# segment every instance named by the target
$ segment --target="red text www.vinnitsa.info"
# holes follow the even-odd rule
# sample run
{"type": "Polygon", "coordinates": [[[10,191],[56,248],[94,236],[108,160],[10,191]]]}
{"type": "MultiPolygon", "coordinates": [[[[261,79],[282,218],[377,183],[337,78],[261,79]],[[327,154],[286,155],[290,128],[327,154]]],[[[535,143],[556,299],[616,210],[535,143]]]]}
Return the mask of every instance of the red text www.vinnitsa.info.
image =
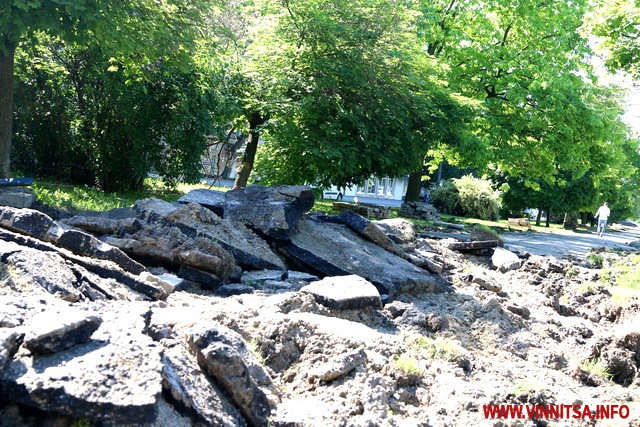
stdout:
{"type": "Polygon", "coordinates": [[[487,419],[547,419],[555,420],[568,419],[627,419],[630,415],[630,411],[628,405],[568,405],[564,404],[558,405],[524,405],[506,404],[504,405],[483,405],[484,417],[487,419]]]}

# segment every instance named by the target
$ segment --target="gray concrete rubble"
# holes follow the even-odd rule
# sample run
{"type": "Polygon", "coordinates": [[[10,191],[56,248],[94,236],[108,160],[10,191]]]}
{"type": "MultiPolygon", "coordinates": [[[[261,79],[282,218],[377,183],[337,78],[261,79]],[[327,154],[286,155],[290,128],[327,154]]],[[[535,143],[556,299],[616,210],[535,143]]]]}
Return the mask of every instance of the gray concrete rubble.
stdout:
{"type": "Polygon", "coordinates": [[[300,291],[313,295],[317,302],[330,308],[337,309],[363,309],[367,307],[377,308],[381,308],[382,305],[379,292],[370,282],[356,275],[340,276],[328,277],[320,281],[313,282],[301,288],[300,291]]]}
{"type": "MultiPolygon", "coordinates": [[[[196,191],[175,204],[155,199],[139,200],[133,207],[102,212],[74,212],[61,222],[37,210],[0,207],[0,427],[78,426],[82,425],[172,427],[207,426],[322,426],[371,427],[482,425],[487,422],[481,407],[492,404],[628,404],[632,415],[640,398],[640,294],[633,283],[638,254],[599,250],[593,254],[601,263],[509,252],[493,234],[420,230],[402,218],[373,222],[357,214],[306,213],[314,201],[308,187],[254,187],[228,192],[196,191]]],[[[625,420],[614,419],[613,425],[624,425],[625,420]]],[[[636,426],[634,416],[626,425],[636,426]]]]}

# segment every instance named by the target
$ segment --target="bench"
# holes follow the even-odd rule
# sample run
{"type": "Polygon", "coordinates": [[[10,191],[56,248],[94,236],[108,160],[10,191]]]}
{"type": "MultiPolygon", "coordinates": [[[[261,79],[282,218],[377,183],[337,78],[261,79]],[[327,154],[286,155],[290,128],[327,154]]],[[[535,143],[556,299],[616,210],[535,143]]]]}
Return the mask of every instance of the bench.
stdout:
{"type": "Polygon", "coordinates": [[[31,189],[25,188],[33,184],[34,178],[0,178],[0,206],[8,206],[16,208],[30,208],[35,201],[35,194],[31,189]]]}
{"type": "Polygon", "coordinates": [[[344,210],[350,210],[368,218],[377,218],[384,219],[390,217],[391,207],[384,206],[380,206],[368,204],[355,204],[344,202],[333,202],[332,205],[333,210],[340,212],[344,210]]]}
{"type": "Polygon", "coordinates": [[[34,178],[0,178],[0,187],[19,186],[29,186],[33,184],[34,178]]]}
{"type": "Polygon", "coordinates": [[[525,228],[530,231],[532,227],[530,222],[528,218],[508,218],[507,223],[508,221],[508,227],[509,229],[514,228],[525,228]]]}

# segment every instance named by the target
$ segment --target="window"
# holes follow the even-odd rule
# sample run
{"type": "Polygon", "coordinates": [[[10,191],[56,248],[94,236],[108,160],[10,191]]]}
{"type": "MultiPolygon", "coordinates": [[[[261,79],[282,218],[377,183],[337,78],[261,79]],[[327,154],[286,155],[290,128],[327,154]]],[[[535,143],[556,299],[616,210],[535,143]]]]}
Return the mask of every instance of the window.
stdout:
{"type": "Polygon", "coordinates": [[[396,178],[389,178],[387,177],[386,179],[385,196],[388,197],[392,198],[394,195],[394,186],[396,182],[396,178]]]}
{"type": "Polygon", "coordinates": [[[377,191],[376,193],[378,197],[383,197],[386,195],[388,178],[387,177],[380,179],[378,182],[377,191]]]}
{"type": "Polygon", "coordinates": [[[395,178],[385,177],[378,179],[374,177],[371,177],[356,187],[356,194],[370,197],[381,198],[393,198],[394,194],[394,186],[397,181],[395,178]]]}

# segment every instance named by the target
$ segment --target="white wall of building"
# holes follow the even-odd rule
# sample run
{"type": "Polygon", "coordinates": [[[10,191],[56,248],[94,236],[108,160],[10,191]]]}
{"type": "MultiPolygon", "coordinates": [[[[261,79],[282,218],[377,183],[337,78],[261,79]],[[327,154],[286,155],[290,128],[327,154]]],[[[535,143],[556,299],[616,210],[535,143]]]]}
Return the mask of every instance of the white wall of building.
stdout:
{"type": "Polygon", "coordinates": [[[390,204],[399,206],[403,199],[407,189],[408,177],[399,177],[393,178],[389,177],[377,178],[373,177],[358,185],[341,189],[333,186],[322,194],[325,199],[335,199],[341,190],[344,197],[344,201],[353,201],[356,196],[360,202],[386,205],[390,204]]]}

